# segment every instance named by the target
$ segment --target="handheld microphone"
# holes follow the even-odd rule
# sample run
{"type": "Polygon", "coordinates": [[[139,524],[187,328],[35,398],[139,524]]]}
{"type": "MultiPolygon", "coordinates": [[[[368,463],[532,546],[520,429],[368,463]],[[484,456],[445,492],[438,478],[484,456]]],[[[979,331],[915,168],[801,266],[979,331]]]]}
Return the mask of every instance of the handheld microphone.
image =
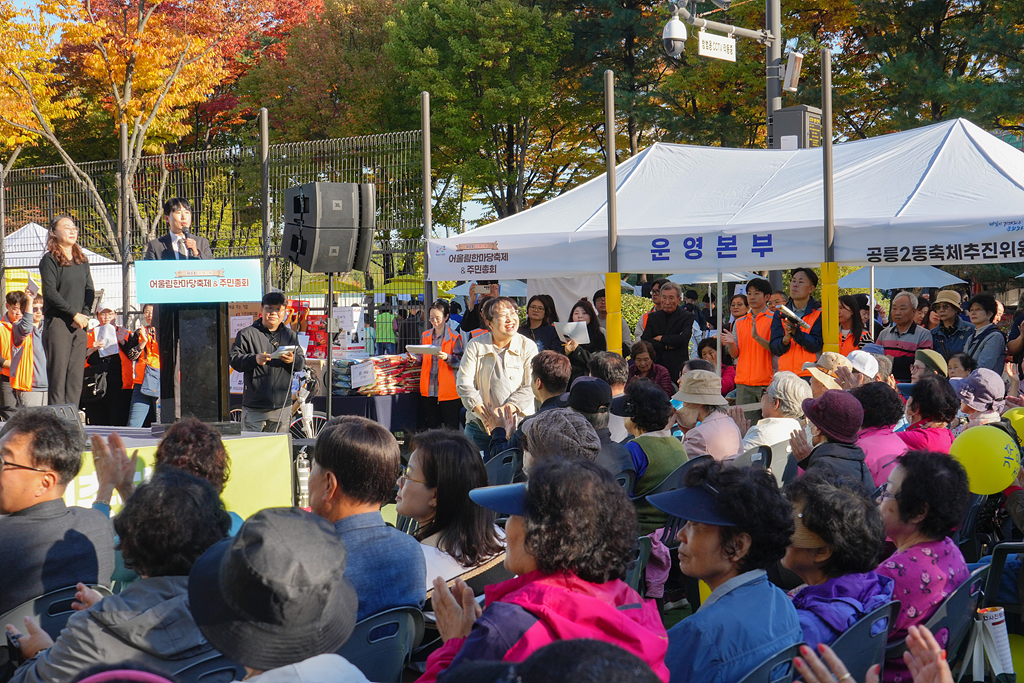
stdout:
{"type": "Polygon", "coordinates": [[[792,322],[806,329],[810,329],[812,326],[794,313],[791,309],[784,305],[780,305],[775,309],[792,322]]]}
{"type": "MultiPolygon", "coordinates": [[[[198,257],[198,252],[193,252],[186,244],[186,253],[189,258],[193,258],[198,257]]],[[[192,234],[187,229],[183,231],[183,236],[185,240],[193,239],[192,234]]]]}

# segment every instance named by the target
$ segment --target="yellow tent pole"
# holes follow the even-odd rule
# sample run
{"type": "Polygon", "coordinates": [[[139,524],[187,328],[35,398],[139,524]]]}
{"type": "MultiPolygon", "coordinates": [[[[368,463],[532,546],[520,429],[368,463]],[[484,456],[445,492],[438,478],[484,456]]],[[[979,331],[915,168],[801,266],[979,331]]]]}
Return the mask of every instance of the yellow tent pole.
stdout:
{"type": "Polygon", "coordinates": [[[822,329],[824,345],[823,351],[839,352],[840,346],[840,337],[838,315],[838,263],[821,263],[822,307],[822,329]]]}
{"type": "Polygon", "coordinates": [[[607,347],[608,351],[621,355],[622,351],[621,295],[621,281],[619,273],[605,273],[605,292],[607,339],[607,347]]]}

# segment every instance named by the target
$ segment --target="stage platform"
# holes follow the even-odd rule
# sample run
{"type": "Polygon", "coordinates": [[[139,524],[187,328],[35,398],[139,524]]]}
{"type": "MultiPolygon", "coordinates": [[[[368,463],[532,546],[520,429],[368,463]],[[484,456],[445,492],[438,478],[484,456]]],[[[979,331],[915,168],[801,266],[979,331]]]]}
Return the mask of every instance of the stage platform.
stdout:
{"type": "MultiPolygon", "coordinates": [[[[295,488],[290,435],[282,434],[243,432],[242,434],[222,437],[230,459],[230,476],[222,495],[226,508],[245,518],[265,507],[284,507],[293,505],[295,488]]],[[[87,426],[83,428],[87,439],[95,434],[107,438],[115,430],[124,441],[130,457],[136,448],[140,454],[135,479],[137,484],[151,477],[154,455],[161,437],[153,437],[149,428],[87,426]]],[[[82,468],[78,476],[68,487],[64,497],[66,504],[87,507],[95,500],[98,485],[90,449],[83,454],[82,468]]],[[[115,492],[112,507],[115,512],[120,508],[121,502],[115,492]]]]}

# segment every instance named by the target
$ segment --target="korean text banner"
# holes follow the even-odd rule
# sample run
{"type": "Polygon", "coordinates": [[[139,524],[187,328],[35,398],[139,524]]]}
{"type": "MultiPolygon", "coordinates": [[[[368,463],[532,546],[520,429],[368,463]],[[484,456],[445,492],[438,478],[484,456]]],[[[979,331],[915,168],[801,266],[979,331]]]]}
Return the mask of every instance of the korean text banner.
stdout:
{"type": "Polygon", "coordinates": [[[214,259],[210,260],[153,260],[136,262],[137,298],[139,304],[240,302],[262,300],[262,273],[259,259],[214,259]]]}

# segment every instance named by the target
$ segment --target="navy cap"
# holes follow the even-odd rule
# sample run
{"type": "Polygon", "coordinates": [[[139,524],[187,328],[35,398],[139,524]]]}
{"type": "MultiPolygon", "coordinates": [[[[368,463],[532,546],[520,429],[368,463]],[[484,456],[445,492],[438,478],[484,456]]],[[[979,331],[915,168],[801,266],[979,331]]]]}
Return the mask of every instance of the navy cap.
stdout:
{"type": "Polygon", "coordinates": [[[526,512],[526,499],[527,483],[516,483],[507,485],[491,486],[472,489],[469,493],[471,500],[483,507],[502,514],[524,516],[526,512]]]}
{"type": "Polygon", "coordinates": [[[616,416],[625,417],[632,417],[635,413],[636,407],[634,402],[630,396],[626,394],[621,394],[612,399],[610,406],[610,412],[616,416]]]}
{"type": "Polygon", "coordinates": [[[739,526],[740,524],[728,517],[718,499],[721,494],[709,484],[705,482],[697,486],[686,487],[663,493],[647,496],[647,501],[660,510],[683,520],[720,526],[739,526]]]}
{"type": "Polygon", "coordinates": [[[602,379],[591,376],[582,376],[574,380],[569,391],[562,394],[558,402],[559,406],[573,408],[579,412],[593,414],[607,411],[612,400],[611,387],[602,379]]]}

